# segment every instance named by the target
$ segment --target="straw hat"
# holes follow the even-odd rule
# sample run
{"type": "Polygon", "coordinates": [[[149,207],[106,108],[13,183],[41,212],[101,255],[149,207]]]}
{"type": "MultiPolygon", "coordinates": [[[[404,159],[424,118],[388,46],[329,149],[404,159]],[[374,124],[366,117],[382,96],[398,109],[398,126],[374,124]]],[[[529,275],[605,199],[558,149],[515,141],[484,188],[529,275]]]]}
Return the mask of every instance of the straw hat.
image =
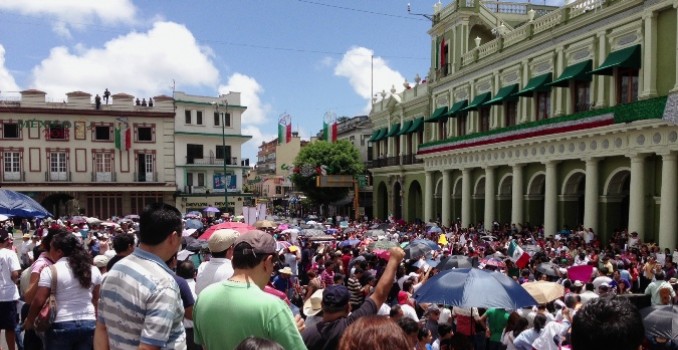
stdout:
{"type": "Polygon", "coordinates": [[[236,239],[238,238],[239,234],[237,231],[230,229],[219,229],[212,234],[208,240],[208,247],[211,252],[216,253],[225,251],[234,245],[236,239]]]}
{"type": "Polygon", "coordinates": [[[287,266],[282,269],[279,269],[278,272],[282,274],[292,275],[292,271],[290,267],[288,266],[287,266]]]}
{"type": "Polygon", "coordinates": [[[303,307],[303,311],[306,316],[314,316],[322,311],[322,301],[323,289],[319,289],[314,292],[309,299],[305,301],[303,307]]]}

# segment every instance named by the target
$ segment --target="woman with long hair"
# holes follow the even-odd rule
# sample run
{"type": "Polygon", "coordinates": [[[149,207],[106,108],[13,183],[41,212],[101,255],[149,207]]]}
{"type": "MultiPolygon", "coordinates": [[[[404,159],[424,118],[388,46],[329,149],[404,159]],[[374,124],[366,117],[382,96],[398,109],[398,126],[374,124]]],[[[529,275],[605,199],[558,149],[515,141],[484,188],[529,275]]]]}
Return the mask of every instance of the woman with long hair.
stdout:
{"type": "Polygon", "coordinates": [[[513,344],[517,350],[533,350],[532,344],[541,334],[546,324],[547,320],[546,316],[542,314],[537,314],[534,319],[533,324],[533,328],[527,329],[521,332],[514,340],[513,344]]]}
{"type": "Polygon", "coordinates": [[[76,350],[93,349],[93,340],[99,291],[102,278],[100,272],[92,263],[92,258],[80,240],[73,234],[62,229],[53,236],[48,254],[55,263],[56,276],[53,276],[50,268],[42,269],[37,290],[24,325],[24,329],[32,329],[35,319],[43,304],[50,294],[52,279],[56,277],[56,317],[50,329],[45,332],[44,341],[44,350],[76,350]]]}
{"type": "Polygon", "coordinates": [[[338,350],[364,349],[379,350],[411,350],[410,344],[406,335],[402,328],[391,319],[383,316],[366,316],[358,319],[347,328],[340,341],[338,350]]]}

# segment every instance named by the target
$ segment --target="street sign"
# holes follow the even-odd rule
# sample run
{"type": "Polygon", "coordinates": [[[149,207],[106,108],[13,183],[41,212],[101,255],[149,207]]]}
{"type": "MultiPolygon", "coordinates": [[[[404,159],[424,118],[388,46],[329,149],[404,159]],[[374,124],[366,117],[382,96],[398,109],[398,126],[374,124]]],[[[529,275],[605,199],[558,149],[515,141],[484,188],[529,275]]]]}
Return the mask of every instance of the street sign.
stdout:
{"type": "Polygon", "coordinates": [[[323,176],[316,176],[316,187],[327,188],[350,188],[354,186],[354,181],[353,176],[349,175],[327,175],[323,176]]]}

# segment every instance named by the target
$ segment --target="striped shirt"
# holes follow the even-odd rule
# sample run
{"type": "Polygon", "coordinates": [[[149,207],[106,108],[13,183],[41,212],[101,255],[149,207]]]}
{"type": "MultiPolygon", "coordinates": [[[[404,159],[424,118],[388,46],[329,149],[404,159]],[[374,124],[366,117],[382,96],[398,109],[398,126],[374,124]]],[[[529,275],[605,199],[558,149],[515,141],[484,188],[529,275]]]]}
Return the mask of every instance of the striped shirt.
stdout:
{"type": "Polygon", "coordinates": [[[183,325],[184,311],[178,286],[164,262],[155,255],[138,248],[132,254],[121,260],[109,271],[102,284],[98,310],[98,322],[103,323],[107,329],[109,345],[111,349],[130,350],[137,349],[140,343],[157,346],[163,349],[186,349],[186,335],[183,325]]]}

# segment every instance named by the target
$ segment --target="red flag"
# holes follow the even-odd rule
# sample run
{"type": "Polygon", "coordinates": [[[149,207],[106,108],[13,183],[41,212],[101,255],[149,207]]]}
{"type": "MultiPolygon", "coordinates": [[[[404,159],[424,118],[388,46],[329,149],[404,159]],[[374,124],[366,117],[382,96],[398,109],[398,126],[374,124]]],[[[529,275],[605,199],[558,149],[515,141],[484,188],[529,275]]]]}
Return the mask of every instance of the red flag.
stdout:
{"type": "Polygon", "coordinates": [[[331,126],[331,137],[330,142],[336,142],[337,138],[338,131],[338,127],[336,122],[334,122],[331,126]]]}
{"type": "Polygon", "coordinates": [[[125,149],[128,150],[131,148],[131,130],[128,126],[127,129],[125,131],[125,149]]]}
{"type": "Polygon", "coordinates": [[[286,125],[286,142],[290,142],[292,137],[292,130],[291,121],[290,123],[286,125]]]}

